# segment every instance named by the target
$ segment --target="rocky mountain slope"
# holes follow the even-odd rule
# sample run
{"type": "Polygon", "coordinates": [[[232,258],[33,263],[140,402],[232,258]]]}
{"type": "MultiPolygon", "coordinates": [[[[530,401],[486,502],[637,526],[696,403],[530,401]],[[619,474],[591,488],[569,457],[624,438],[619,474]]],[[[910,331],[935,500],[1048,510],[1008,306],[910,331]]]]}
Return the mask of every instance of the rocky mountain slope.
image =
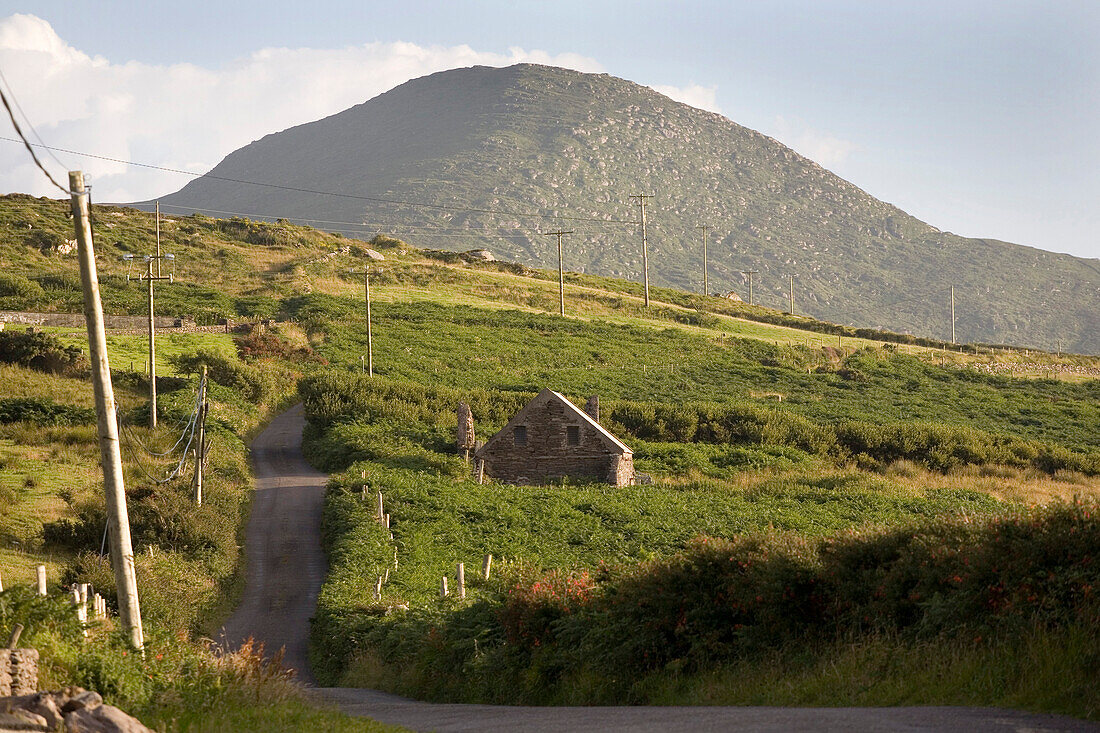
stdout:
{"type": "Polygon", "coordinates": [[[955,285],[958,340],[1021,344],[1100,353],[1100,262],[992,240],[970,239],[943,232],[870,195],[768,137],[714,114],[679,103],[645,87],[613,77],[524,64],[501,69],[478,67],[448,71],[416,79],[336,115],[267,136],[228,155],[210,175],[268,186],[202,177],[160,201],[177,209],[243,213],[258,218],[287,218],[358,236],[390,231],[417,245],[461,250],[484,247],[505,258],[543,266],[557,265],[553,238],[539,233],[559,229],[576,230],[565,238],[566,269],[641,279],[641,238],[631,194],[653,194],[648,214],[651,282],[697,290],[702,287],[701,223],[710,226],[710,290],[748,292],[744,271],[753,269],[756,302],[784,308],[791,274],[795,279],[795,310],[837,322],[894,329],[943,338],[950,337],[950,286],[955,285]]]}

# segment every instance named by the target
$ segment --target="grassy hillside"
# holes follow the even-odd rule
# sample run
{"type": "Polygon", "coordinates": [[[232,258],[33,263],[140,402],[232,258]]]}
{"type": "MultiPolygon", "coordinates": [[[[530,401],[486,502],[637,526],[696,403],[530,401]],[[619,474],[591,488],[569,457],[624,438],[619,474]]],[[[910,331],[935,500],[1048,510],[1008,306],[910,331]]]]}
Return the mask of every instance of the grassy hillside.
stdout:
{"type": "MultiPolygon", "coordinates": [[[[186,479],[155,485],[144,472],[164,467],[128,453],[128,475],[152,644],[205,631],[231,601],[247,478],[242,440],[302,374],[312,460],[337,474],[326,503],[323,532],[331,567],[313,629],[315,664],[322,679],[444,699],[553,702],[1004,703],[1094,716],[1097,700],[1087,681],[1094,656],[1094,566],[1078,551],[1094,539],[1100,474],[1100,398],[1096,359],[972,345],[958,347],[787,316],[776,311],[661,288],[645,310],[635,283],[579,274],[569,275],[566,319],[557,315],[557,274],[426,250],[380,236],[368,244],[300,227],[195,216],[165,222],[163,248],[176,254],[176,283],[158,286],[158,312],[213,321],[226,315],[279,318],[273,333],[164,334],[159,340],[165,425],[156,435],[144,429],[143,336],[116,333],[109,342],[131,447],[167,448],[194,392],[193,376],[202,362],[211,368],[219,450],[207,505],[190,505],[186,479]],[[653,483],[621,490],[573,482],[537,487],[478,485],[450,447],[456,402],[472,404],[479,436],[485,439],[537,390],[547,386],[579,399],[599,393],[606,425],[628,443],[653,483]],[[359,268],[371,263],[375,378],[361,374],[367,331],[359,268]],[[471,592],[465,601],[438,599],[438,583],[465,561],[471,592]],[[372,518],[362,485],[383,490],[393,521],[393,541],[372,518]],[[992,669],[996,683],[942,686],[976,667],[992,669]],[[738,673],[776,682],[773,692],[724,685],[738,673]],[[879,673],[839,679],[831,658],[879,673]],[[490,581],[475,579],[483,554],[496,558],[490,581]],[[946,661],[932,671],[916,662],[928,652],[946,661]],[[979,608],[998,587],[996,614],[979,608]],[[744,580],[737,561],[761,568],[744,580]],[[615,597],[630,599],[629,615],[615,608],[615,597]],[[381,262],[363,256],[367,245],[384,254],[381,262]]],[[[14,549],[0,556],[0,571],[22,588],[35,561],[47,561],[54,576],[111,584],[98,550],[102,524],[79,329],[52,328],[33,338],[10,326],[3,339],[57,339],[55,348],[73,359],[73,373],[49,376],[21,364],[0,368],[0,491],[8,498],[0,527],[14,549]]],[[[190,645],[156,660],[152,679],[117,659],[118,646],[82,658],[70,624],[44,627],[54,678],[89,682],[156,721],[202,731],[194,700],[213,699],[242,717],[236,727],[356,725],[302,709],[278,678],[237,674],[250,658],[224,661],[190,645]]],[[[72,311],[78,307],[75,259],[40,243],[67,237],[64,204],[11,195],[0,200],[0,308],[72,311]]],[[[151,215],[97,206],[95,228],[108,310],[143,314],[145,289],[126,279],[121,254],[155,248],[151,215]]]]}
{"type": "Polygon", "coordinates": [[[363,237],[385,231],[427,247],[459,250],[485,246],[502,258],[545,267],[555,264],[554,241],[538,233],[562,227],[577,231],[566,238],[565,261],[569,269],[641,281],[642,257],[631,194],[654,194],[649,215],[650,276],[655,284],[699,292],[703,281],[699,224],[711,226],[710,289],[748,294],[743,270],[757,270],[756,299],[768,307],[785,309],[789,276],[795,275],[796,309],[841,324],[881,327],[939,338],[950,337],[949,286],[955,285],[959,339],[1100,353],[1100,266],[1097,262],[992,240],[965,238],[941,231],[864,192],[770,138],[717,115],[677,103],[645,87],[612,77],[525,64],[502,69],[480,67],[447,71],[411,81],[337,115],[268,136],[228,155],[211,173],[216,177],[276,184],[264,187],[210,178],[197,179],[161,201],[176,213],[232,211],[256,216],[285,217],[363,237]]]}
{"type": "Polygon", "coordinates": [[[281,670],[263,662],[255,648],[225,655],[203,639],[215,638],[222,619],[237,599],[242,578],[241,534],[251,487],[245,439],[294,385],[294,365],[284,362],[242,363],[234,343],[224,334],[189,335],[160,341],[160,428],[148,430],[147,377],[124,366],[132,354],[142,354],[143,336],[113,334],[108,345],[121,421],[121,437],[128,505],[146,644],[144,656],[133,653],[118,626],[113,575],[101,551],[106,521],[92,395],[85,358],[76,347],[64,352],[66,344],[87,347],[79,336],[40,335],[33,342],[73,357],[67,364],[43,372],[21,332],[0,332],[0,561],[0,628],[6,635],[16,622],[25,625],[21,643],[40,650],[40,686],[46,690],[76,684],[98,691],[154,728],[186,731],[249,730],[313,730],[381,731],[393,728],[313,709],[281,670]],[[213,445],[204,483],[204,503],[197,507],[190,495],[194,461],[185,457],[179,478],[164,480],[182,454],[178,439],[195,402],[194,353],[212,366],[207,429],[213,445]],[[68,585],[87,581],[108,600],[110,619],[92,622],[83,637],[68,599],[68,585]],[[36,564],[47,567],[49,595],[42,599],[32,594],[36,564]]]}

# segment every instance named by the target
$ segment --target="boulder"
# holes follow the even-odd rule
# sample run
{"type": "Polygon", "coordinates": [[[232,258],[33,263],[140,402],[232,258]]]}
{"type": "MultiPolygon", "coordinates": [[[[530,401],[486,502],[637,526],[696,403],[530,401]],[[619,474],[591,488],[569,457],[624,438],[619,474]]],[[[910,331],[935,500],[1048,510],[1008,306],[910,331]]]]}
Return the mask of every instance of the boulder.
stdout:
{"type": "Polygon", "coordinates": [[[496,260],[495,256],[489,251],[485,249],[480,249],[467,252],[466,255],[471,259],[489,262],[497,261],[496,260]]]}
{"type": "Polygon", "coordinates": [[[100,705],[93,708],[84,708],[68,713],[64,719],[66,733],[154,733],[139,721],[116,707],[105,705],[100,705]]]}
{"type": "Polygon", "coordinates": [[[363,250],[365,256],[371,259],[381,261],[385,260],[385,258],[382,254],[377,251],[372,249],[367,248],[363,250]]]}

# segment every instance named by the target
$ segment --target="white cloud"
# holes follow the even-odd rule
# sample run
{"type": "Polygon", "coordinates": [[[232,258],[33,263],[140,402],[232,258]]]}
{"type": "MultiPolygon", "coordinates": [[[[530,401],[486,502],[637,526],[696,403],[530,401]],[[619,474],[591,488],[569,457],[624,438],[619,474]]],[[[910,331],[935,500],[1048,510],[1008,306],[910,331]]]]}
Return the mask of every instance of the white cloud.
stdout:
{"type": "MultiPolygon", "coordinates": [[[[596,61],[582,56],[512,48],[505,54],[479,52],[465,45],[427,47],[405,42],[373,43],[337,49],[265,48],[216,70],[191,64],[151,65],[131,61],[119,63],[88,55],[66,44],[46,21],[33,15],[17,14],[0,20],[0,66],[24,110],[46,142],[58,147],[197,172],[209,170],[228,153],[267,134],[333,114],[382,93],[410,79],[443,70],[474,65],[505,66],[522,62],[544,63],[590,72],[603,71],[596,61]]],[[[190,179],[184,176],[58,152],[66,166],[83,169],[92,181],[94,198],[99,201],[137,201],[179,189],[190,179]]],[[[0,193],[14,191],[53,196],[59,194],[36,169],[22,146],[0,140],[0,193]]],[[[59,181],[65,174],[64,168],[40,151],[39,155],[59,181]]],[[[0,121],[0,136],[14,137],[8,123],[0,121]]]]}
{"type": "Polygon", "coordinates": [[[852,153],[858,150],[859,146],[855,143],[809,127],[805,121],[798,118],[788,119],[782,116],[777,116],[771,135],[784,144],[824,167],[837,166],[845,162],[852,153]]]}
{"type": "Polygon", "coordinates": [[[720,114],[721,112],[716,100],[717,86],[706,87],[695,83],[684,87],[679,87],[664,85],[650,85],[652,89],[673,99],[691,106],[720,114]]]}

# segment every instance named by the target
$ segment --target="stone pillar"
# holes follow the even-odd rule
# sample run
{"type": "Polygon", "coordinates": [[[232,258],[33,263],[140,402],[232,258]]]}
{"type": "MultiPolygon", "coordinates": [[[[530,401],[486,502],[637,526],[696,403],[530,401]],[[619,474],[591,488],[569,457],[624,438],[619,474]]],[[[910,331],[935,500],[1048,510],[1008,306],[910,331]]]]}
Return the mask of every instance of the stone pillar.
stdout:
{"type": "Polygon", "coordinates": [[[16,696],[21,695],[33,694],[37,691],[38,681],[38,670],[39,654],[36,649],[16,649],[10,651],[10,668],[11,694],[16,696]]]}
{"type": "Polygon", "coordinates": [[[597,394],[589,397],[585,405],[584,410],[595,422],[599,423],[600,419],[600,415],[599,398],[597,394]]]}
{"type": "Polygon", "coordinates": [[[8,664],[0,664],[0,697],[6,697],[12,695],[12,682],[10,664],[10,659],[8,664]]]}
{"type": "Polygon", "coordinates": [[[463,455],[468,456],[469,452],[474,450],[476,443],[475,436],[474,421],[471,409],[468,404],[464,402],[460,402],[457,409],[457,441],[456,439],[458,453],[463,455]]]}

